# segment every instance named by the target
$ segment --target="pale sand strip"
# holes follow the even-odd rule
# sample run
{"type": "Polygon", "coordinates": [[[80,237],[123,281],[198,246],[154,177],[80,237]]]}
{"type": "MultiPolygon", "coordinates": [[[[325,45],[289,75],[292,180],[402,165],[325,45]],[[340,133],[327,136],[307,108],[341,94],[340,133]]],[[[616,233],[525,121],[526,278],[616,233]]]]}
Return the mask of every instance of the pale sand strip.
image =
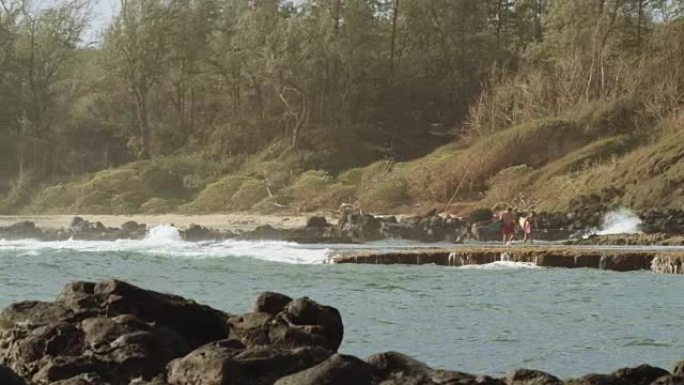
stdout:
{"type": "MultiPolygon", "coordinates": [[[[308,216],[301,215],[292,215],[284,216],[249,214],[223,214],[201,215],[188,215],[169,214],[165,215],[133,215],[129,216],[117,215],[78,215],[87,220],[94,222],[100,221],[107,227],[118,227],[128,221],[134,221],[145,224],[149,227],[164,224],[173,224],[179,228],[184,229],[193,224],[221,230],[251,230],[262,225],[270,225],[277,228],[293,228],[305,226],[308,216]]],[[[38,227],[52,229],[67,228],[75,215],[33,215],[11,216],[0,216],[0,228],[22,221],[34,221],[38,227]]]]}

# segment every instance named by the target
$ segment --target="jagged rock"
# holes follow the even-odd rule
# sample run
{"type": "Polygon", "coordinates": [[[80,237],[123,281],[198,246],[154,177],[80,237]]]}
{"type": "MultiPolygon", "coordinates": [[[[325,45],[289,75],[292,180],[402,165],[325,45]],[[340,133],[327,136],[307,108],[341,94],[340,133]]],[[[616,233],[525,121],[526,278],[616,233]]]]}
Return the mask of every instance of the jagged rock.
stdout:
{"type": "MultiPolygon", "coordinates": [[[[272,307],[270,312],[255,312],[233,317],[229,320],[231,327],[231,336],[241,341],[248,347],[270,345],[282,348],[291,348],[307,346],[321,346],[332,351],[336,351],[342,341],[343,329],[342,321],[338,311],[334,308],[321,305],[307,298],[302,298],[289,301],[283,306],[288,297],[284,296],[278,299],[280,303],[272,307]],[[280,307],[280,311],[274,314],[275,310],[280,307]]],[[[281,295],[269,293],[259,298],[276,298],[281,295]]]]}
{"type": "Polygon", "coordinates": [[[147,380],[140,378],[133,379],[129,384],[130,385],[169,385],[166,379],[166,375],[161,375],[154,378],[147,380]]]}
{"type": "Polygon", "coordinates": [[[632,385],[624,379],[612,375],[600,374],[588,374],[579,378],[566,381],[566,385],[632,385]]]}
{"type": "Polygon", "coordinates": [[[329,225],[325,217],[319,216],[314,216],[307,219],[306,228],[324,228],[329,226],[329,225]]]}
{"type": "Polygon", "coordinates": [[[674,366],[672,372],[673,375],[678,376],[684,376],[684,360],[680,361],[678,361],[674,366]]]}
{"type": "Polygon", "coordinates": [[[168,382],[172,385],[190,385],[243,384],[271,384],[278,378],[310,367],[326,359],[330,354],[327,350],[317,347],[309,347],[287,350],[268,347],[245,348],[239,341],[231,340],[225,340],[206,345],[194,351],[182,358],[172,361],[168,367],[168,382]]]}
{"type": "Polygon", "coordinates": [[[0,365],[0,384],[5,385],[25,385],[25,381],[20,377],[16,373],[6,366],[0,365]]]}
{"type": "Polygon", "coordinates": [[[562,385],[563,381],[553,375],[537,370],[523,369],[519,369],[509,373],[506,377],[506,385],[562,385]]]}
{"type": "Polygon", "coordinates": [[[290,235],[290,231],[283,229],[277,229],[270,225],[263,225],[258,227],[252,231],[243,233],[241,236],[241,239],[252,240],[286,240],[290,235]]]}
{"type": "Polygon", "coordinates": [[[229,331],[227,326],[228,315],[222,312],[175,295],[165,294],[143,289],[124,282],[112,279],[100,282],[94,288],[95,295],[102,296],[107,296],[107,311],[109,315],[132,314],[137,316],[144,320],[153,322],[166,327],[185,337],[193,348],[209,342],[219,340],[227,337],[229,331]]]}
{"type": "Polygon", "coordinates": [[[319,304],[307,298],[299,298],[288,303],[284,310],[280,314],[288,323],[299,326],[320,326],[322,335],[328,340],[326,346],[332,351],[337,351],[343,339],[343,324],[341,316],[339,312],[336,308],[319,304]]]}
{"type": "Polygon", "coordinates": [[[651,383],[651,385],[684,385],[684,376],[670,375],[668,376],[660,377],[660,378],[651,383]]]}
{"type": "Polygon", "coordinates": [[[235,235],[230,232],[221,232],[217,231],[201,226],[195,224],[191,224],[186,230],[181,232],[184,240],[192,242],[204,241],[217,240],[231,238],[235,235]]]}
{"type": "Polygon", "coordinates": [[[292,301],[292,298],[286,295],[278,293],[270,292],[264,292],[259,296],[255,302],[255,312],[262,312],[267,313],[272,315],[276,315],[284,309],[288,303],[292,301]]]}
{"type": "MultiPolygon", "coordinates": [[[[87,373],[96,374],[115,385],[126,384],[133,378],[152,378],[162,372],[170,360],[185,355],[193,348],[210,341],[227,337],[229,330],[227,314],[179,297],[147,290],[116,280],[107,280],[97,284],[90,282],[74,282],[66,285],[55,303],[27,302],[11,305],[1,313],[0,357],[25,378],[32,378],[38,385],[69,379],[87,373]]],[[[82,383],[88,379],[74,378],[75,383],[82,383]]]]}
{"type": "Polygon", "coordinates": [[[38,384],[47,384],[58,381],[70,379],[85,373],[96,373],[106,371],[106,364],[92,357],[84,356],[56,356],[45,360],[43,364],[33,376],[32,381],[38,384]]]}
{"type": "Polygon", "coordinates": [[[478,376],[471,374],[458,371],[435,370],[431,377],[432,382],[436,384],[453,385],[505,385],[505,383],[501,380],[486,376],[478,376]]]}
{"type": "Polygon", "coordinates": [[[61,303],[57,302],[23,301],[18,303],[12,304],[0,312],[0,330],[4,329],[8,329],[18,324],[27,325],[43,325],[51,322],[66,321],[73,319],[74,315],[74,311],[68,308],[61,303]]]}
{"type": "Polygon", "coordinates": [[[255,312],[233,317],[229,320],[231,327],[231,336],[239,340],[247,346],[256,346],[267,345],[271,343],[269,335],[269,331],[274,320],[274,316],[268,313],[260,312],[255,312]]]}
{"type": "Polygon", "coordinates": [[[142,230],[146,230],[146,226],[144,224],[140,224],[134,221],[127,221],[121,225],[121,229],[126,232],[132,233],[135,232],[142,230]]]}
{"type": "Polygon", "coordinates": [[[617,378],[625,381],[631,385],[648,385],[660,377],[667,376],[670,374],[667,370],[644,364],[637,367],[620,369],[612,373],[611,375],[617,378]]]}
{"type": "Polygon", "coordinates": [[[288,376],[282,378],[275,382],[275,385],[371,385],[373,378],[373,367],[365,362],[355,357],[344,355],[336,354],[317,365],[288,376]]]}
{"type": "Polygon", "coordinates": [[[369,214],[345,214],[340,220],[337,226],[340,231],[344,234],[355,240],[364,241],[369,241],[378,240],[383,238],[380,231],[382,225],[379,219],[369,214]]]}
{"type": "Polygon", "coordinates": [[[44,234],[42,230],[36,227],[35,223],[31,221],[21,221],[0,229],[0,238],[17,239],[42,239],[44,234]]]}
{"type": "Polygon", "coordinates": [[[101,378],[99,375],[91,373],[86,373],[66,379],[50,383],[50,385],[111,385],[111,383],[101,378]]]}
{"type": "Polygon", "coordinates": [[[366,360],[374,369],[376,373],[385,378],[397,373],[402,376],[419,377],[427,377],[432,370],[430,367],[423,363],[406,355],[396,352],[390,351],[369,356],[366,360]]]}

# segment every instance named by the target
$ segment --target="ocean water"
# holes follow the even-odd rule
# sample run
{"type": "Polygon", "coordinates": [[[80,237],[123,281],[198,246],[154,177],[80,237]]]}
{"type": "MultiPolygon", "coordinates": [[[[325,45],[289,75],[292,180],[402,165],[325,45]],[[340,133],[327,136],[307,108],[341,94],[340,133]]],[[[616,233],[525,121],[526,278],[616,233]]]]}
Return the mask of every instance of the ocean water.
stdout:
{"type": "Polygon", "coordinates": [[[646,363],[669,369],[674,362],[684,358],[684,297],[684,279],[680,276],[659,275],[648,272],[617,273],[587,269],[544,269],[529,265],[506,262],[470,267],[339,265],[323,264],[327,257],[339,249],[359,247],[350,245],[301,245],[279,242],[235,242],[183,243],[173,228],[163,226],[153,229],[145,241],[81,242],[0,241],[0,307],[26,299],[52,300],[66,282],[73,280],[98,280],[114,276],[151,289],[178,294],[233,313],[248,312],[257,294],[266,290],[282,292],[295,297],[305,296],[340,309],[345,325],[345,335],[341,351],[363,357],[373,353],[390,350],[408,353],[433,367],[496,375],[521,367],[546,370],[564,378],[592,372],[609,372],[621,367],[646,363]]]}

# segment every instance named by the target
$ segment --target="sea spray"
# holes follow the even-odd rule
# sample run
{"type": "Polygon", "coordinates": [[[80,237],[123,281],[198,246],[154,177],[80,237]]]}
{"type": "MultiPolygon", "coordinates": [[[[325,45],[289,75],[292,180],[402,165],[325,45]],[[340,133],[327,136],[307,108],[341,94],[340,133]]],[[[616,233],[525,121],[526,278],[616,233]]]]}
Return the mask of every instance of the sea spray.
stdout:
{"type": "Polygon", "coordinates": [[[145,238],[145,241],[157,243],[180,242],[183,240],[179,231],[176,227],[169,225],[159,225],[150,229],[148,233],[145,238]]]}
{"type": "Polygon", "coordinates": [[[639,227],[641,223],[641,219],[636,214],[630,210],[625,208],[620,208],[620,209],[609,212],[604,216],[601,229],[595,233],[599,235],[624,234],[635,234],[640,232],[639,227]]]}
{"type": "Polygon", "coordinates": [[[71,253],[117,253],[124,252],[130,255],[136,255],[143,259],[149,256],[193,260],[242,258],[289,264],[323,264],[332,251],[327,244],[302,245],[290,242],[272,241],[261,241],[229,240],[217,242],[183,242],[177,229],[171,226],[158,226],[151,229],[144,240],[121,239],[113,241],[92,241],[86,240],[52,241],[18,240],[0,242],[0,253],[11,252],[18,256],[28,256],[38,254],[58,253],[64,251],[71,253]]]}

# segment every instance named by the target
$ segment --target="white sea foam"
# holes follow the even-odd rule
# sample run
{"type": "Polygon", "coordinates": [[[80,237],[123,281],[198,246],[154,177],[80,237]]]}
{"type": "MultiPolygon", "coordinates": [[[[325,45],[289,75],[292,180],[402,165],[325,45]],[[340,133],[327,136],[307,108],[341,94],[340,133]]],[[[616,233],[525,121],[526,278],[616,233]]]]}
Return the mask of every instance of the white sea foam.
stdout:
{"type": "Polygon", "coordinates": [[[159,225],[150,229],[144,240],[148,242],[158,243],[181,242],[182,238],[180,232],[176,227],[169,225],[159,225]]]}
{"type": "Polygon", "coordinates": [[[331,250],[321,245],[302,245],[288,242],[268,241],[249,241],[229,240],[217,242],[183,242],[177,228],[167,225],[161,225],[151,229],[146,237],[142,240],[90,241],[75,240],[71,239],[64,241],[44,242],[33,240],[18,240],[12,241],[0,240],[0,250],[9,250],[14,252],[18,255],[35,255],[41,251],[58,250],[67,250],[75,252],[91,253],[104,252],[117,252],[138,253],[144,255],[178,258],[200,259],[209,258],[250,258],[274,262],[296,264],[311,264],[324,263],[331,250]]]}
{"type": "Polygon", "coordinates": [[[541,269],[542,267],[538,266],[533,263],[522,262],[502,261],[498,261],[487,264],[477,265],[467,265],[459,266],[458,269],[475,270],[499,270],[522,269],[541,269]]]}
{"type": "Polygon", "coordinates": [[[599,235],[624,234],[634,234],[639,233],[639,227],[641,223],[641,219],[633,212],[622,207],[621,209],[609,212],[604,217],[601,229],[595,233],[599,235]]]}

